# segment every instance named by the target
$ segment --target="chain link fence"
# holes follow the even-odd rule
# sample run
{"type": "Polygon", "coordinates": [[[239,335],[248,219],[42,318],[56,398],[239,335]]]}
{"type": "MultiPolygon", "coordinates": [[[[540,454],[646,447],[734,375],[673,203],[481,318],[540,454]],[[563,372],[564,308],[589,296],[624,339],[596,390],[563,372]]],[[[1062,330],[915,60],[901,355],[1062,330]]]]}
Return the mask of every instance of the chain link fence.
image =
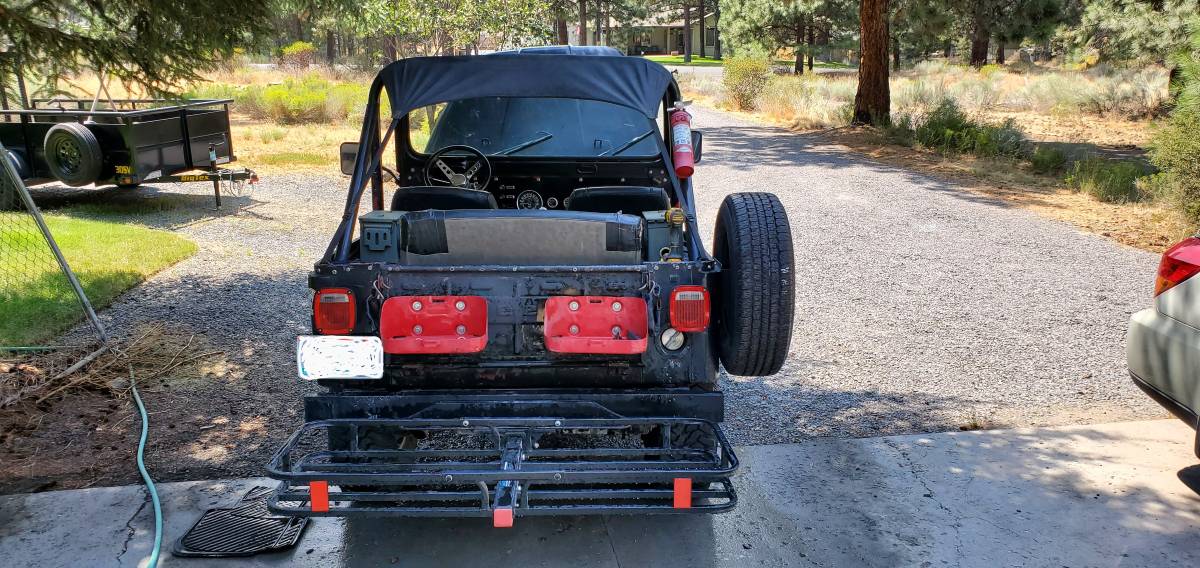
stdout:
{"type": "Polygon", "coordinates": [[[8,157],[8,152],[0,144],[0,409],[22,399],[44,400],[70,383],[70,375],[99,355],[107,344],[107,334],[95,314],[82,286],[63,256],[51,233],[56,219],[46,222],[8,157]]]}

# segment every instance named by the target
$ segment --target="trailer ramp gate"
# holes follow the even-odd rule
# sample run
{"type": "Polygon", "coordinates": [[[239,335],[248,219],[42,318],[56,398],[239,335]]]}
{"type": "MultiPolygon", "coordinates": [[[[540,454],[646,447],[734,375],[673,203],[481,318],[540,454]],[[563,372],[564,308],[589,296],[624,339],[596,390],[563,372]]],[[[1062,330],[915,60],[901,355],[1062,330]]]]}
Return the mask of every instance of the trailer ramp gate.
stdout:
{"type": "Polygon", "coordinates": [[[495,527],[512,527],[514,517],[554,515],[681,513],[719,513],[734,508],[737,498],[730,477],[739,463],[721,428],[709,421],[687,418],[624,418],[331,419],[306,422],[275,455],[268,466],[268,476],[281,481],[268,505],[274,513],[304,516],[491,517],[495,527]],[[376,441],[381,432],[409,441],[380,450],[376,441]]]}

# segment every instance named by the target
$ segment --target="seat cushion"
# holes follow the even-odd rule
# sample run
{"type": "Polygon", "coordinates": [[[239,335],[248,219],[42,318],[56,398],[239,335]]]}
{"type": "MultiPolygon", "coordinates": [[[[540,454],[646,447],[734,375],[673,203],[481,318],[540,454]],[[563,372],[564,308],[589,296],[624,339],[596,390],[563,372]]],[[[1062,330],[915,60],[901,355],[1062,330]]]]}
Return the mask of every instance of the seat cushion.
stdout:
{"type": "Polygon", "coordinates": [[[494,196],[488,191],[448,186],[410,186],[400,188],[394,193],[391,210],[396,211],[420,211],[432,209],[447,210],[472,209],[497,209],[498,205],[494,196]]]}
{"type": "Polygon", "coordinates": [[[598,186],[574,189],[568,200],[568,209],[572,211],[583,211],[605,213],[623,212],[633,214],[639,214],[646,211],[660,211],[670,208],[670,201],[665,190],[660,187],[638,186],[598,186]]]}
{"type": "Polygon", "coordinates": [[[633,215],[543,210],[506,210],[493,211],[426,211],[403,214],[404,264],[416,265],[607,265],[636,264],[641,262],[643,246],[643,219],[633,215]]]}

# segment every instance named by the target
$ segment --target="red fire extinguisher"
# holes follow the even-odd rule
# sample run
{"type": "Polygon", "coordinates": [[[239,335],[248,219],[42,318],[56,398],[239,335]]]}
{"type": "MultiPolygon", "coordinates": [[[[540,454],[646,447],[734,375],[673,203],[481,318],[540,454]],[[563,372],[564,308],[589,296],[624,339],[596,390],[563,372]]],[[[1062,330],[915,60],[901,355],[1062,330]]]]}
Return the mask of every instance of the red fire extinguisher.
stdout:
{"type": "Polygon", "coordinates": [[[684,107],[682,103],[677,103],[670,116],[672,143],[672,155],[675,171],[678,177],[682,179],[690,177],[694,171],[694,156],[691,132],[691,116],[684,107]]]}

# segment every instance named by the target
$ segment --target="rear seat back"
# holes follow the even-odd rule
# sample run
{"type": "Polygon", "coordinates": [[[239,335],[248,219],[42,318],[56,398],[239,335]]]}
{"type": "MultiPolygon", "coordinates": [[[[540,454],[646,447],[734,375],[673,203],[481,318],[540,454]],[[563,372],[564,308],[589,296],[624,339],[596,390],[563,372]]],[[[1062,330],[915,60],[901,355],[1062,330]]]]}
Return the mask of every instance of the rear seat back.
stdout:
{"type": "Polygon", "coordinates": [[[449,265],[603,265],[639,264],[642,260],[644,226],[641,216],[622,214],[540,210],[429,210],[414,212],[372,212],[363,217],[362,256],[364,260],[426,266],[449,265]],[[382,230],[399,234],[378,234],[382,230]]]}

